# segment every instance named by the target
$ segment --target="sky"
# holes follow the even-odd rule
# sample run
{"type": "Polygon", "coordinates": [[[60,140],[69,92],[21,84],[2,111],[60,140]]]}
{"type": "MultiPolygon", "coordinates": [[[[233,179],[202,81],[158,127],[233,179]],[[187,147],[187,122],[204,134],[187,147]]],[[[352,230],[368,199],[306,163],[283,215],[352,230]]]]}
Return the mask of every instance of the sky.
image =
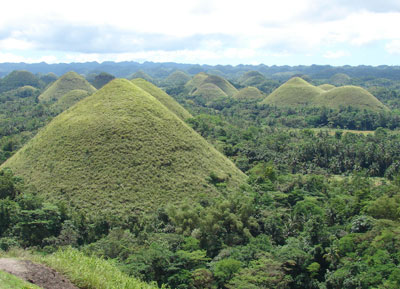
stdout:
{"type": "Polygon", "coordinates": [[[66,62],[143,61],[233,65],[241,64],[296,65],[326,64],[335,65],[400,65],[400,0],[228,0],[129,0],[96,1],[88,0],[49,1],[43,0],[2,1],[0,12],[0,62],[55,63],[66,62]]]}

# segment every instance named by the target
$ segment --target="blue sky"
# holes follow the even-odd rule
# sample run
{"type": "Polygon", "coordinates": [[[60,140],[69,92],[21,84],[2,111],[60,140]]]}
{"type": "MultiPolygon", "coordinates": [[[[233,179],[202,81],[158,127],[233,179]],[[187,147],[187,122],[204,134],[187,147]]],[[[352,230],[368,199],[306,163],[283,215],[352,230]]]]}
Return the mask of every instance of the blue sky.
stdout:
{"type": "Polygon", "coordinates": [[[0,14],[0,62],[39,62],[44,61],[49,63],[99,61],[145,61],[211,64],[233,64],[300,65],[320,64],[343,65],[400,65],[400,0],[395,0],[346,0],[249,0],[243,1],[229,0],[208,0],[128,1],[116,0],[104,2],[100,1],[71,0],[62,2],[37,0],[33,1],[20,0],[3,2],[0,14]]]}

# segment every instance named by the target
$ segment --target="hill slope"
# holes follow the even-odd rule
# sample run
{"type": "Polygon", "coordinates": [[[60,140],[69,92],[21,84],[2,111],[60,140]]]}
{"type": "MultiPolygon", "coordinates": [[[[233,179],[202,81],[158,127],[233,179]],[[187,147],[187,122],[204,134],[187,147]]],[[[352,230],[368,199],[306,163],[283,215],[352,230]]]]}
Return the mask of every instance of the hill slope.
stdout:
{"type": "Polygon", "coordinates": [[[191,80],[191,76],[186,73],[182,71],[178,70],[176,70],[167,77],[164,81],[165,84],[170,85],[176,86],[185,85],[187,82],[191,80]]]}
{"type": "Polygon", "coordinates": [[[86,91],[90,94],[97,90],[85,79],[80,75],[72,71],[65,74],[56,81],[43,92],[39,97],[39,101],[52,101],[57,100],[69,92],[73,90],[77,90],[77,89],[86,91]]]}
{"type": "Polygon", "coordinates": [[[250,100],[263,99],[265,96],[258,88],[250,86],[237,91],[239,92],[234,95],[234,98],[239,99],[246,100],[246,99],[250,100]]]}
{"type": "Polygon", "coordinates": [[[330,84],[321,84],[323,85],[319,85],[318,87],[326,91],[330,90],[334,88],[335,88],[335,86],[330,84]]]}
{"type": "Polygon", "coordinates": [[[18,70],[12,72],[6,76],[2,79],[0,79],[0,92],[8,91],[14,89],[25,86],[31,86],[37,88],[41,87],[41,83],[38,77],[36,77],[33,73],[26,71],[22,70],[18,70]]]}
{"type": "Polygon", "coordinates": [[[167,204],[176,204],[187,198],[198,199],[200,193],[206,193],[208,198],[219,195],[220,191],[210,182],[210,175],[217,176],[216,180],[226,180],[228,190],[235,188],[247,178],[231,162],[155,98],[128,80],[115,79],[100,90],[82,100],[77,104],[55,118],[26,145],[0,167],[9,167],[29,185],[34,185],[40,193],[51,199],[65,199],[75,208],[91,212],[111,213],[121,217],[137,209],[148,211],[167,204]]]}
{"type": "Polygon", "coordinates": [[[171,111],[177,115],[177,116],[183,120],[187,119],[192,117],[192,115],[186,110],[169,95],[161,89],[153,84],[143,79],[139,78],[131,80],[131,82],[145,91],[156,98],[171,111]]]}
{"type": "Polygon", "coordinates": [[[323,85],[316,87],[300,78],[296,77],[291,79],[270,94],[262,103],[271,105],[292,107],[299,106],[312,106],[319,107],[324,106],[332,108],[338,108],[342,106],[352,106],[360,109],[379,110],[385,110],[389,109],[370,93],[361,87],[351,86],[334,87],[330,85],[323,85]]]}
{"type": "Polygon", "coordinates": [[[306,105],[310,105],[314,103],[316,98],[325,91],[310,84],[301,78],[297,77],[293,77],[270,94],[262,103],[274,105],[279,106],[289,106],[306,105]]]}

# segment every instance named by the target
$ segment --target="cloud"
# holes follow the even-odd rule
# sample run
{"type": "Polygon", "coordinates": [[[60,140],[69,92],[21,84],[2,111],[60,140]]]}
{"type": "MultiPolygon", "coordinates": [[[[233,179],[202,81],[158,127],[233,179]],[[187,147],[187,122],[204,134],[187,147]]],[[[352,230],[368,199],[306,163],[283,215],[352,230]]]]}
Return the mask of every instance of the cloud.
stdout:
{"type": "Polygon", "coordinates": [[[395,39],[397,40],[393,40],[387,44],[386,43],[385,49],[391,54],[393,54],[400,55],[400,39],[395,39]]]}
{"type": "Polygon", "coordinates": [[[346,51],[340,50],[336,51],[328,51],[322,56],[329,59],[337,59],[345,57],[350,56],[350,53],[346,51]]]}

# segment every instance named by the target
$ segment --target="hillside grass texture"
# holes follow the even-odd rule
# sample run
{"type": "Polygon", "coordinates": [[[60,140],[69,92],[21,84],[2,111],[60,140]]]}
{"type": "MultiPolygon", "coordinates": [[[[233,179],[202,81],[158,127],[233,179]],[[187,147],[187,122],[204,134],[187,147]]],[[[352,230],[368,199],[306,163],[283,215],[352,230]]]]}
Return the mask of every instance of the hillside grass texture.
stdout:
{"type": "Polygon", "coordinates": [[[249,86],[238,91],[234,96],[235,99],[244,100],[259,100],[265,98],[265,96],[259,89],[255,87],[249,86]]]}
{"type": "Polygon", "coordinates": [[[215,149],[210,144],[155,98],[128,80],[116,79],[55,118],[18,152],[3,164],[0,168],[9,167],[29,185],[33,185],[40,194],[44,195],[50,200],[64,200],[74,207],[87,212],[125,216],[136,209],[147,211],[161,207],[167,204],[178,204],[187,199],[211,198],[221,195],[220,189],[210,182],[210,175],[226,182],[227,190],[237,189],[247,178],[233,163],[215,149]]]}
{"type": "Polygon", "coordinates": [[[72,71],[65,74],[57,80],[51,85],[39,96],[39,100],[46,102],[55,101],[59,99],[66,94],[73,90],[84,90],[91,94],[95,92],[96,90],[89,82],[80,75],[72,71]]]}
{"type": "Polygon", "coordinates": [[[55,103],[51,105],[51,106],[53,110],[61,112],[67,109],[86,97],[90,95],[90,92],[83,90],[79,89],[75,89],[75,90],[70,91],[59,98],[55,103]]]}
{"type": "Polygon", "coordinates": [[[361,109],[365,109],[377,111],[386,110],[389,109],[370,93],[361,87],[353,86],[348,86],[336,87],[326,90],[320,87],[317,87],[298,77],[295,77],[286,82],[274,91],[261,103],[284,107],[308,106],[336,108],[351,106],[361,109]]]}
{"type": "Polygon", "coordinates": [[[0,289],[41,289],[41,287],[39,287],[31,283],[25,281],[13,275],[0,270],[0,289]]]}
{"type": "Polygon", "coordinates": [[[184,85],[189,81],[191,80],[191,76],[186,73],[182,71],[178,70],[170,74],[164,81],[165,84],[175,86],[179,86],[184,85]]]}
{"type": "Polygon", "coordinates": [[[330,84],[321,84],[323,85],[319,85],[318,88],[320,88],[326,91],[330,90],[334,88],[335,88],[335,86],[330,84]]]}
{"type": "Polygon", "coordinates": [[[177,116],[183,120],[187,119],[192,117],[192,115],[177,102],[176,102],[174,98],[169,95],[164,91],[158,87],[151,83],[143,79],[139,78],[131,80],[133,84],[139,87],[157,99],[171,111],[177,115],[177,116]]]}

